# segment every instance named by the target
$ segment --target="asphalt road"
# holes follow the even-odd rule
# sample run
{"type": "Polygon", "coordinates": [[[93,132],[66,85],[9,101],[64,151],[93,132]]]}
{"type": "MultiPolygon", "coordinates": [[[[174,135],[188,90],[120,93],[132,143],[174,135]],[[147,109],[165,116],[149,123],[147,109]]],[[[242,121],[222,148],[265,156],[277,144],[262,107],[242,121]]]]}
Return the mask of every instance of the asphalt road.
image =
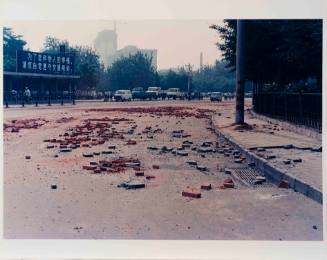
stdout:
{"type": "Polygon", "coordinates": [[[246,162],[235,164],[233,154],[227,157],[217,150],[222,149],[231,149],[211,131],[208,116],[224,108],[234,109],[234,102],[211,103],[207,101],[159,101],[161,102],[91,103],[79,103],[75,106],[65,106],[14,108],[5,109],[4,120],[7,126],[4,131],[4,238],[63,239],[206,239],[269,240],[323,240],[322,206],[304,196],[289,189],[281,189],[269,183],[261,185],[249,185],[243,180],[225,172],[225,169],[251,171],[246,162]],[[111,162],[118,158],[139,160],[141,166],[137,171],[144,172],[144,176],[135,176],[135,170],[130,167],[123,167],[117,172],[104,171],[97,173],[82,168],[105,160],[111,162]],[[79,137],[88,136],[90,140],[79,141],[80,147],[74,147],[70,152],[71,143],[60,152],[59,142],[48,142],[52,139],[61,140],[72,138],[75,134],[79,137]],[[145,188],[135,190],[116,187],[125,182],[145,184],[145,188]],[[190,190],[201,193],[201,198],[193,198],[182,196],[182,191],[190,190]],[[19,129],[19,132],[11,132],[13,128],[36,123],[44,124],[30,129],[19,129]],[[227,177],[234,181],[234,188],[221,188],[227,177]],[[188,163],[190,160],[206,167],[204,172],[188,163]],[[215,152],[200,152],[201,148],[213,148],[215,152]],[[31,121],[20,124],[21,119],[39,119],[35,122],[31,121]],[[163,145],[176,151],[161,152],[163,145]],[[211,190],[201,190],[200,186],[210,184],[211,190]],[[110,155],[101,152],[110,150],[108,146],[115,146],[110,155]],[[106,141],[102,144],[97,143],[104,136],[108,136],[106,141]],[[50,144],[54,144],[54,148],[46,148],[50,144]],[[189,146],[181,147],[189,141],[189,146]],[[84,157],[92,153],[94,157],[84,157]],[[154,164],[160,169],[153,169],[154,164]]]}

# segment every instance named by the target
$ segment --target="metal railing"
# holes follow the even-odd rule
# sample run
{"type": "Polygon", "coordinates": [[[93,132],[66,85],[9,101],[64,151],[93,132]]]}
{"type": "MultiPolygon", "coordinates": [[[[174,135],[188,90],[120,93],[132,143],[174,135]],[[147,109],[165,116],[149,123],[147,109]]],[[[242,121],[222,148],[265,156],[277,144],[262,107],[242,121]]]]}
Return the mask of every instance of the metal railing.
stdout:
{"type": "Polygon", "coordinates": [[[322,128],[322,93],[258,93],[253,95],[253,108],[255,112],[271,117],[288,121],[295,124],[302,125],[312,128],[316,129],[321,132],[322,128]]]}
{"type": "Polygon", "coordinates": [[[20,105],[24,107],[24,106],[29,105],[33,105],[37,106],[41,104],[45,104],[50,106],[52,104],[59,104],[63,105],[66,103],[70,103],[75,104],[75,98],[76,100],[75,93],[73,92],[65,91],[51,92],[45,91],[47,92],[40,93],[36,91],[31,91],[31,95],[29,96],[25,95],[24,92],[14,92],[6,93],[3,98],[3,102],[6,107],[8,107],[11,105],[20,105]]]}

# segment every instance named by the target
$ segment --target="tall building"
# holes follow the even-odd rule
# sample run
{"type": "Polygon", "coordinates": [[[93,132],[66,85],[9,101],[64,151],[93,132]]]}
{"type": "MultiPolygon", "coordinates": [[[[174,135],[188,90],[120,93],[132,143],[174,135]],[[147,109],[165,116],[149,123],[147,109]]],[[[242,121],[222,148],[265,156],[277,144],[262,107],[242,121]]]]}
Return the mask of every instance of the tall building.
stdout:
{"type": "Polygon", "coordinates": [[[117,50],[117,36],[116,29],[112,30],[104,30],[98,33],[96,38],[94,42],[94,47],[100,56],[101,61],[103,62],[106,67],[108,66],[109,56],[111,56],[115,54],[117,50]]]}
{"type": "Polygon", "coordinates": [[[200,70],[204,69],[203,68],[203,54],[204,53],[200,52],[200,70]]]}
{"type": "Polygon", "coordinates": [[[114,54],[109,56],[108,61],[108,66],[112,65],[116,60],[122,57],[127,57],[130,55],[134,55],[138,52],[140,52],[143,54],[147,55],[148,57],[152,57],[152,65],[156,70],[157,66],[157,50],[155,49],[140,49],[133,45],[129,45],[117,51],[114,54]]]}

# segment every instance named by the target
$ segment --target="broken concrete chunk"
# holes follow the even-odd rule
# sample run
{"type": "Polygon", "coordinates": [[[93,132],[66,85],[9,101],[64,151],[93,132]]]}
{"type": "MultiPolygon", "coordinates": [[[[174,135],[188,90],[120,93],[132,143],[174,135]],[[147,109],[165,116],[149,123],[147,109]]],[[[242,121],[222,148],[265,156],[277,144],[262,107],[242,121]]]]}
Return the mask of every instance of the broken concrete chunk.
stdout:
{"type": "Polygon", "coordinates": [[[235,159],[234,162],[237,163],[242,163],[243,162],[243,158],[237,158],[239,159],[235,159]]]}
{"type": "Polygon", "coordinates": [[[207,169],[207,167],[203,165],[197,165],[196,168],[201,171],[206,171],[207,169]]]}
{"type": "Polygon", "coordinates": [[[287,165],[291,164],[291,160],[287,159],[288,160],[284,160],[283,162],[286,166],[287,165]]]}
{"type": "Polygon", "coordinates": [[[150,150],[158,150],[158,148],[154,146],[148,146],[147,149],[150,150]]]}
{"type": "Polygon", "coordinates": [[[297,158],[292,160],[294,161],[292,162],[297,163],[302,162],[302,159],[301,158],[297,158]]]}
{"type": "Polygon", "coordinates": [[[70,148],[64,148],[59,151],[61,152],[70,152],[73,150],[70,148]]]}
{"type": "Polygon", "coordinates": [[[93,153],[88,152],[84,152],[86,153],[83,153],[83,157],[93,157],[93,153]]]}
{"type": "Polygon", "coordinates": [[[106,150],[101,152],[103,153],[101,154],[110,154],[114,153],[110,150],[106,150]]]}
{"type": "Polygon", "coordinates": [[[132,183],[127,183],[125,188],[128,189],[138,189],[145,188],[145,184],[144,183],[140,183],[134,182],[132,183]]]}
{"type": "Polygon", "coordinates": [[[184,151],[177,151],[177,155],[184,156],[188,156],[188,153],[184,151]]]}
{"type": "Polygon", "coordinates": [[[261,184],[266,181],[266,178],[263,176],[257,176],[254,181],[253,183],[256,185],[259,184],[261,184]]]}
{"type": "Polygon", "coordinates": [[[195,161],[188,161],[186,162],[190,165],[195,165],[193,166],[197,165],[197,162],[195,161]]]}
{"type": "Polygon", "coordinates": [[[53,144],[48,144],[47,147],[47,149],[51,149],[55,147],[53,144]]]}

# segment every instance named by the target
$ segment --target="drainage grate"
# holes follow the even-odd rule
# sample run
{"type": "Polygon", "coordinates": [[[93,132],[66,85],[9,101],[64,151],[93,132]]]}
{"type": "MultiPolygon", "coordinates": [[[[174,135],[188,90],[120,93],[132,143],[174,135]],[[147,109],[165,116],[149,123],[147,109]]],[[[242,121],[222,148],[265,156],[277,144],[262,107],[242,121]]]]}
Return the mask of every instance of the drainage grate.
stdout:
{"type": "Polygon", "coordinates": [[[231,171],[233,176],[244,184],[249,187],[258,188],[267,188],[274,187],[274,185],[270,182],[267,180],[264,182],[260,184],[254,184],[256,177],[261,176],[260,172],[258,169],[254,168],[236,168],[231,171]]]}

